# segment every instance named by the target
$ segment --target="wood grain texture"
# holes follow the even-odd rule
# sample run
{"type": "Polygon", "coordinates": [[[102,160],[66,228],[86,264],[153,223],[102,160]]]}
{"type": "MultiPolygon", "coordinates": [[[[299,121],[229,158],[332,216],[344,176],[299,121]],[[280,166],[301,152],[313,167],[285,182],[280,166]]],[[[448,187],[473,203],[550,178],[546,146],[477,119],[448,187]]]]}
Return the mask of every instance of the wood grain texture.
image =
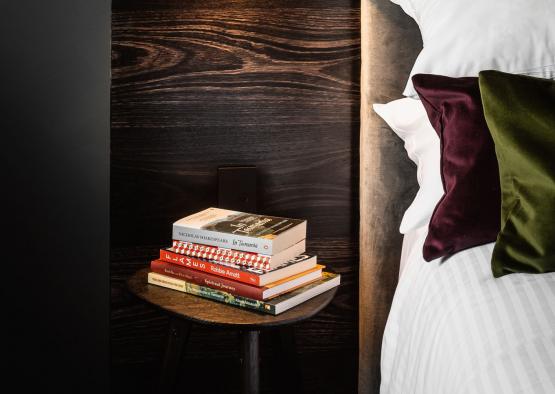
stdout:
{"type": "MultiPolygon", "coordinates": [[[[216,203],[217,167],[224,165],[256,165],[259,170],[260,212],[308,219],[309,247],[319,254],[320,260],[342,276],[342,283],[332,303],[317,316],[298,325],[297,344],[303,371],[303,392],[354,392],[356,385],[358,234],[358,164],[360,35],[358,3],[340,0],[298,2],[287,0],[259,1],[117,1],[113,2],[111,188],[112,254],[111,272],[112,294],[112,360],[115,392],[148,392],[150,381],[141,371],[159,366],[168,322],[165,314],[136,300],[125,290],[125,279],[170,241],[172,221],[216,203]],[[321,370],[332,370],[334,361],[352,367],[322,376],[321,370]],[[313,364],[318,359],[329,360],[329,367],[313,364]],[[132,382],[140,374],[140,383],[132,382]]],[[[217,359],[235,366],[221,376],[231,382],[207,388],[195,387],[196,392],[238,392],[240,385],[236,382],[237,336],[216,329],[192,330],[184,366],[209,381],[206,370],[217,359]]],[[[262,375],[265,361],[272,355],[270,342],[261,336],[262,375]]],[[[276,385],[266,376],[261,376],[262,392],[275,392],[276,385]]]]}
{"type": "Polygon", "coordinates": [[[261,197],[264,213],[306,217],[310,222],[311,236],[346,234],[357,225],[352,219],[356,210],[356,159],[353,155],[358,125],[358,84],[352,73],[358,63],[358,13],[353,11],[290,9],[278,12],[260,9],[218,10],[190,9],[153,12],[113,14],[112,152],[112,199],[113,217],[117,223],[134,220],[138,226],[113,226],[113,242],[117,245],[168,239],[169,223],[189,213],[216,203],[216,166],[226,164],[256,164],[261,173],[261,197]],[[141,195],[149,198],[124,198],[130,195],[141,195]]]}
{"type": "Polygon", "coordinates": [[[359,393],[379,393],[380,377],[380,356],[383,333],[397,281],[402,241],[402,237],[398,230],[402,214],[414,197],[416,190],[415,168],[406,157],[401,141],[371,109],[372,103],[385,103],[400,97],[411,67],[421,47],[420,35],[414,21],[405,15],[399,7],[386,0],[363,0],[361,8],[361,47],[362,55],[361,78],[360,187],[360,248],[359,313],[359,366],[358,383],[359,393]]]}

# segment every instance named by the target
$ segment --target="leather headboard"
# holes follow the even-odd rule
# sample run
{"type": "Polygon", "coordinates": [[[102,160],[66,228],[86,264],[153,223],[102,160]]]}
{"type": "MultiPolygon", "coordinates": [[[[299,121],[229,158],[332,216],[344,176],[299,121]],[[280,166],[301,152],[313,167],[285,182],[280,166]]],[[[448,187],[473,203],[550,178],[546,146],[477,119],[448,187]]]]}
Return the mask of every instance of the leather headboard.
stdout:
{"type": "Polygon", "coordinates": [[[415,167],[409,160],[403,148],[403,143],[372,110],[372,103],[384,103],[400,98],[411,68],[422,45],[420,34],[415,22],[403,12],[401,8],[387,0],[362,0],[361,5],[361,120],[360,143],[360,247],[359,294],[359,393],[378,393],[380,380],[380,356],[382,336],[397,281],[402,241],[402,237],[398,230],[402,215],[414,197],[417,190],[415,167]]]}

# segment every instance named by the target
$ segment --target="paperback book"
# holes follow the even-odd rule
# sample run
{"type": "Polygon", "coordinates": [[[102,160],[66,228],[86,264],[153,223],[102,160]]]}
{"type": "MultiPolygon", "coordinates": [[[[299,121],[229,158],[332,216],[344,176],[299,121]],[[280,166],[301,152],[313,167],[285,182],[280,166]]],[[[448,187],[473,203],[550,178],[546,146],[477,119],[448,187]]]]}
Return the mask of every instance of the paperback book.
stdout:
{"type": "Polygon", "coordinates": [[[148,283],[213,300],[240,307],[254,310],[274,315],[280,314],[285,311],[333,288],[340,284],[340,275],[327,272],[323,272],[321,279],[317,280],[290,292],[266,301],[262,301],[240,296],[236,296],[227,292],[199,285],[179,279],[167,276],[151,271],[148,275],[148,283]]]}
{"type": "Polygon", "coordinates": [[[306,246],[305,239],[284,250],[272,256],[263,254],[247,252],[225,248],[182,241],[174,240],[172,246],[172,250],[177,253],[209,260],[257,268],[264,270],[270,270],[284,263],[305,252],[306,246]]]}
{"type": "Polygon", "coordinates": [[[304,220],[252,214],[216,208],[210,208],[178,220],[174,223],[172,232],[174,240],[196,243],[213,246],[269,255],[274,255],[306,238],[306,221],[304,220]]]}

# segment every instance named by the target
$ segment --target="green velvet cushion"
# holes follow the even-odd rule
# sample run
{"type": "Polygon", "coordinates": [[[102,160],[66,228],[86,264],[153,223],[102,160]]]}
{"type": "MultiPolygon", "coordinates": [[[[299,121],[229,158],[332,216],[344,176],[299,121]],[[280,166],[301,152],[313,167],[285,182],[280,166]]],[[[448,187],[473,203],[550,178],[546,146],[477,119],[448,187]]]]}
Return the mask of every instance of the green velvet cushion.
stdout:
{"type": "Polygon", "coordinates": [[[493,71],[484,71],[479,74],[479,82],[485,117],[494,142],[499,166],[502,198],[501,213],[501,229],[494,248],[492,260],[492,270],[495,277],[517,272],[540,273],[555,271],[555,81],[493,71]]]}

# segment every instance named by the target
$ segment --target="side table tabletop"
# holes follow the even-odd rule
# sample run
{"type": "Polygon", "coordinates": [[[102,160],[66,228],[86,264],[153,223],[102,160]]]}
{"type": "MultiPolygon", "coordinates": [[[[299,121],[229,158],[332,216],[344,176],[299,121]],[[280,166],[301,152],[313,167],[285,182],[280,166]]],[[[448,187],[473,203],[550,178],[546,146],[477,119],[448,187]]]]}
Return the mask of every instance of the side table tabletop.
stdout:
{"type": "Polygon", "coordinates": [[[162,368],[161,385],[160,390],[164,392],[172,392],[175,383],[182,352],[190,331],[191,324],[210,325],[240,331],[242,336],[242,363],[243,393],[248,394],[255,394],[259,392],[259,337],[260,331],[266,328],[282,327],[300,322],[314,316],[329,304],[337,291],[336,287],[276,316],[247,310],[177,291],[147,284],[148,267],[138,271],[128,279],[127,284],[130,291],[139,298],[169,313],[170,317],[170,329],[162,368]]]}

